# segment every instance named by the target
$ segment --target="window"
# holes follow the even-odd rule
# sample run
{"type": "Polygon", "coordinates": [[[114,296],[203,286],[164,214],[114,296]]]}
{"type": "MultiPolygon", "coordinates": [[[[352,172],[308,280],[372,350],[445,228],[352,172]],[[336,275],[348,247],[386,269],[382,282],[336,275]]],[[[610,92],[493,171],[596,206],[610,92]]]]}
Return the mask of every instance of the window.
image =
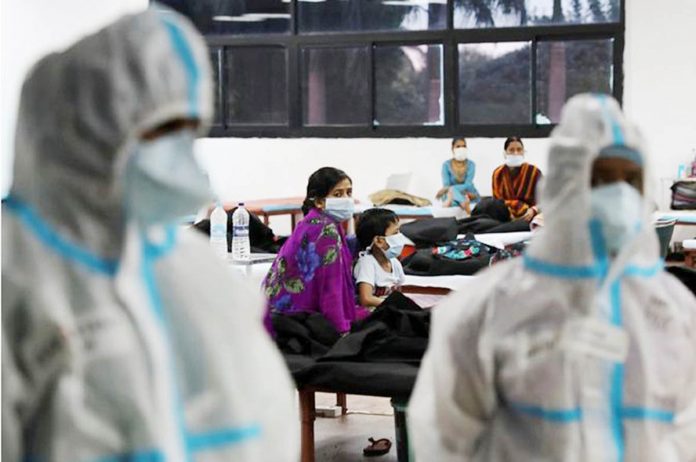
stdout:
{"type": "Polygon", "coordinates": [[[231,125],[288,125],[287,105],[286,50],[281,47],[231,47],[225,49],[225,61],[224,72],[226,85],[223,94],[225,101],[227,123],[231,125]]]}
{"type": "Polygon", "coordinates": [[[447,16],[446,1],[439,0],[341,0],[305,1],[299,0],[297,4],[298,12],[298,28],[301,33],[330,31],[335,32],[355,31],[418,30],[445,29],[447,16]]]}
{"type": "Polygon", "coordinates": [[[447,137],[459,134],[470,136],[547,136],[558,121],[560,109],[568,98],[583,91],[612,93],[620,101],[623,94],[624,0],[159,0],[190,17],[207,39],[213,68],[216,102],[212,136],[328,137],[447,137]]]}
{"type": "Polygon", "coordinates": [[[454,27],[463,29],[476,28],[521,27],[572,24],[617,23],[620,19],[620,0],[454,0],[454,27]]]}
{"type": "Polygon", "coordinates": [[[376,75],[375,90],[376,103],[374,124],[379,125],[409,126],[430,125],[442,125],[444,117],[443,111],[442,70],[442,45],[420,45],[418,46],[375,46],[375,71],[376,75]]]}
{"type": "Polygon", "coordinates": [[[205,35],[252,34],[289,34],[291,21],[290,3],[282,0],[169,0],[158,3],[167,5],[190,18],[201,32],[205,35]]]}
{"type": "Polygon", "coordinates": [[[334,47],[306,48],[302,50],[303,125],[308,126],[356,126],[369,127],[371,123],[370,81],[370,52],[367,46],[361,47],[334,47]]]}
{"type": "Polygon", "coordinates": [[[213,126],[219,127],[222,126],[222,110],[221,105],[222,97],[220,77],[221,73],[220,64],[221,66],[221,57],[222,49],[214,46],[210,51],[211,66],[213,74],[213,88],[215,101],[214,104],[213,126]]]}
{"type": "Polygon", "coordinates": [[[559,123],[561,109],[565,101],[573,95],[590,91],[606,93],[611,93],[612,85],[612,51],[613,45],[611,40],[601,40],[553,41],[540,42],[537,48],[537,104],[536,121],[540,124],[559,123]]]}
{"type": "Polygon", "coordinates": [[[459,44],[459,119],[461,124],[509,124],[522,125],[531,123],[531,42],[504,42],[494,43],[459,44]]]}

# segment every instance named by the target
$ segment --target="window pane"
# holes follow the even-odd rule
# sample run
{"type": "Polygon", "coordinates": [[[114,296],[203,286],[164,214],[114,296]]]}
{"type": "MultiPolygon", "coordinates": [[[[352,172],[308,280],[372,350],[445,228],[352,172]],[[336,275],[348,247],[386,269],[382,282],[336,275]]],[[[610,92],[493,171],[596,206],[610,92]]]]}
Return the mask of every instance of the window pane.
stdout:
{"type": "Polygon", "coordinates": [[[376,125],[442,125],[444,120],[442,74],[442,45],[419,45],[417,46],[376,46],[375,51],[376,79],[375,86],[376,96],[376,125]]]}
{"type": "Polygon", "coordinates": [[[507,42],[503,43],[490,43],[460,44],[458,48],[459,54],[459,119],[461,124],[529,124],[531,120],[531,85],[530,62],[530,42],[507,42]]]}
{"type": "Polygon", "coordinates": [[[222,34],[277,33],[288,33],[290,29],[290,2],[281,0],[158,0],[159,3],[169,6],[190,18],[203,34],[209,35],[222,34]]]}
{"type": "Polygon", "coordinates": [[[279,47],[267,48],[250,47],[246,48],[226,48],[225,76],[226,83],[227,123],[232,124],[287,125],[288,120],[287,101],[287,91],[286,50],[279,47]]]}
{"type": "Polygon", "coordinates": [[[212,124],[214,125],[222,125],[221,117],[220,82],[220,48],[210,48],[210,54],[213,83],[214,113],[212,124]]]}
{"type": "Polygon", "coordinates": [[[497,1],[491,0],[454,0],[454,24],[456,28],[480,28],[570,24],[585,24],[618,22],[620,18],[620,0],[526,0],[522,1],[504,0],[497,1]]]}
{"type": "Polygon", "coordinates": [[[584,92],[592,92],[611,93],[612,89],[613,69],[613,39],[600,40],[564,41],[539,42],[537,48],[537,109],[536,122],[540,124],[559,122],[562,105],[573,95],[584,92]]]}
{"type": "Polygon", "coordinates": [[[323,1],[311,0],[298,0],[297,4],[298,14],[298,27],[300,32],[339,31],[396,30],[429,30],[446,28],[447,9],[446,0],[330,0],[323,1]]]}
{"type": "Polygon", "coordinates": [[[336,125],[355,125],[370,126],[369,62],[369,47],[343,47],[341,48],[311,48],[303,50],[303,121],[306,126],[336,125]]]}

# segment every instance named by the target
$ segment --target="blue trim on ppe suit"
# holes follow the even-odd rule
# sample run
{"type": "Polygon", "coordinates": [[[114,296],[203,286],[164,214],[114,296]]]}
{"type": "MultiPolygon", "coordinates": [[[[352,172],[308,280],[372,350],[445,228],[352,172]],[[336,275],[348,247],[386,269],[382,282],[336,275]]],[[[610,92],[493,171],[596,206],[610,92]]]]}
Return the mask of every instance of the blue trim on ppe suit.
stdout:
{"type": "Polygon", "coordinates": [[[99,273],[110,277],[114,276],[118,268],[118,261],[114,259],[109,259],[96,255],[85,249],[75,244],[68,241],[61,236],[47,223],[27,204],[18,198],[11,195],[5,199],[5,204],[10,212],[11,212],[45,245],[62,257],[79,265],[93,272],[99,273]]]}

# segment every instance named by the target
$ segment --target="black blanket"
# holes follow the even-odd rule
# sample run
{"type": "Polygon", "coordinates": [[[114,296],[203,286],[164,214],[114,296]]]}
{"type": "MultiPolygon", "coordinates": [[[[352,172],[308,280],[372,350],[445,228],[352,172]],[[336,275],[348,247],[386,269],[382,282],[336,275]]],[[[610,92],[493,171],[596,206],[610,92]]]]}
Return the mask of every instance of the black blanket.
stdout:
{"type": "Polygon", "coordinates": [[[405,274],[417,276],[465,275],[472,275],[489,265],[491,255],[485,255],[471,258],[464,260],[454,260],[444,257],[438,255],[434,255],[432,249],[420,249],[402,260],[402,264],[405,274]]]}
{"type": "Polygon", "coordinates": [[[422,309],[408,297],[398,292],[394,292],[368,317],[353,324],[350,332],[344,336],[339,335],[334,328],[321,314],[316,313],[272,314],[273,327],[276,333],[276,343],[283,353],[308,356],[323,361],[409,362],[418,364],[427,346],[430,318],[430,312],[422,309]]]}
{"type": "Polygon", "coordinates": [[[289,368],[298,387],[313,386],[322,389],[381,396],[408,396],[414,384],[420,362],[427,346],[430,322],[430,312],[423,310],[402,293],[394,292],[367,318],[354,324],[348,334],[341,337],[321,315],[300,313],[288,315],[274,314],[272,320],[276,335],[276,343],[284,355],[289,368]]]}
{"type": "Polygon", "coordinates": [[[696,295],[696,271],[688,268],[675,266],[671,266],[666,268],[666,272],[667,271],[679,279],[690,291],[696,295]]]}
{"type": "Polygon", "coordinates": [[[429,247],[438,243],[443,242],[451,241],[457,238],[459,228],[456,219],[452,217],[446,217],[444,218],[436,218],[417,220],[407,223],[401,225],[400,231],[419,247],[429,247]]]}

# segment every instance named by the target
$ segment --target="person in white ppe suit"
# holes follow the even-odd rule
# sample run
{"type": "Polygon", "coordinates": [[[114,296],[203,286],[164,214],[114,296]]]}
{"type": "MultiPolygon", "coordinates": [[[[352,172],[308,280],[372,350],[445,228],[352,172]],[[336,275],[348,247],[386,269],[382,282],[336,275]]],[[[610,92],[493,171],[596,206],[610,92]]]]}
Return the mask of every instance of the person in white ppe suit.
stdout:
{"type": "Polygon", "coordinates": [[[17,131],[14,182],[2,211],[2,453],[4,462],[27,460],[46,462],[294,461],[299,458],[299,422],[294,403],[294,388],[282,358],[262,328],[263,300],[257,290],[238,278],[216,257],[203,237],[178,227],[176,220],[210,200],[209,184],[193,158],[193,139],[207,129],[212,113],[211,71],[205,42],[186,19],[172,12],[153,9],[123,18],[62,52],[45,57],[31,70],[22,91],[17,131]]]}
{"type": "Polygon", "coordinates": [[[429,347],[423,362],[409,407],[410,435],[417,461],[554,461],[647,461],[696,461],[696,298],[663,268],[648,206],[650,197],[643,141],[612,98],[600,95],[579,95],[569,100],[551,137],[549,172],[541,194],[546,223],[531,242],[524,257],[495,266],[435,308],[429,347]]]}

